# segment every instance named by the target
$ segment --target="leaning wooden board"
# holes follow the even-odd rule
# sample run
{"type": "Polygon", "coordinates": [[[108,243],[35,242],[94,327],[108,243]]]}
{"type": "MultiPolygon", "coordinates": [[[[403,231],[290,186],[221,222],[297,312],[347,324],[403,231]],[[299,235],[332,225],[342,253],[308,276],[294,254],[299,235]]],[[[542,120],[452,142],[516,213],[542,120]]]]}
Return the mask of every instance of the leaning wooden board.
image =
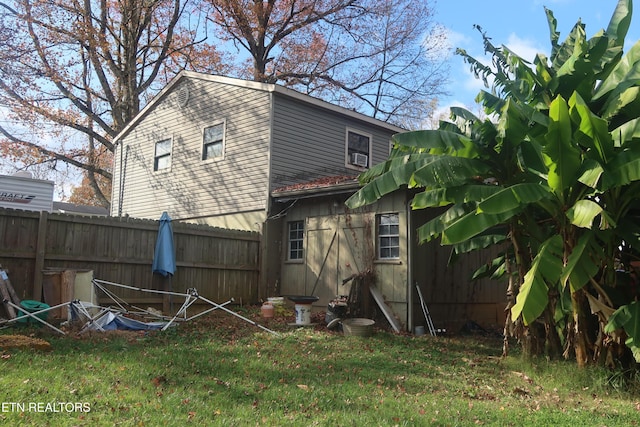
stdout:
{"type": "Polygon", "coordinates": [[[16,292],[9,279],[8,275],[6,271],[0,268],[0,283],[4,283],[9,293],[10,297],[11,300],[14,304],[19,306],[21,301],[16,292]]]}
{"type": "Polygon", "coordinates": [[[0,282],[0,296],[2,297],[2,301],[7,315],[10,319],[14,319],[17,317],[14,308],[8,303],[13,301],[11,301],[11,297],[4,281],[0,282]]]}
{"type": "Polygon", "coordinates": [[[395,317],[391,309],[384,300],[383,296],[374,284],[370,284],[370,292],[376,302],[384,314],[386,318],[389,322],[395,332],[400,332],[401,326],[399,322],[395,317]]]}

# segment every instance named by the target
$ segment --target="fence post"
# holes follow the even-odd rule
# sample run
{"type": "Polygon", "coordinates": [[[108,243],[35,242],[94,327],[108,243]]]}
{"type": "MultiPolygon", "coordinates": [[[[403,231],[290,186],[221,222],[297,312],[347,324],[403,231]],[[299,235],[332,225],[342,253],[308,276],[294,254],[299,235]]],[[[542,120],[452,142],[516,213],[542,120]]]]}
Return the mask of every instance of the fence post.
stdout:
{"type": "Polygon", "coordinates": [[[48,212],[44,211],[41,211],[39,220],[37,241],[36,248],[35,269],[34,273],[33,300],[42,301],[42,279],[43,281],[42,273],[44,269],[46,240],[48,216],[48,212]]]}

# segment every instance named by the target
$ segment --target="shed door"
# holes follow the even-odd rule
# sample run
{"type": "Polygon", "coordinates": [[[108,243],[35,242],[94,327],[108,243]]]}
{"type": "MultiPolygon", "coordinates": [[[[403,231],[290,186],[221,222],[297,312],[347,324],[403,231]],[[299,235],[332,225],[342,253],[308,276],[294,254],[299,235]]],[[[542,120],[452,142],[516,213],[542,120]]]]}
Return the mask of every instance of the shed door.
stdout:
{"type": "Polygon", "coordinates": [[[370,236],[370,228],[364,224],[362,216],[339,216],[313,217],[307,218],[305,226],[306,231],[305,290],[306,295],[315,295],[319,297],[318,305],[325,305],[338,295],[348,295],[350,288],[350,283],[342,285],[343,280],[354,274],[371,267],[365,260],[373,258],[373,242],[370,236]]]}

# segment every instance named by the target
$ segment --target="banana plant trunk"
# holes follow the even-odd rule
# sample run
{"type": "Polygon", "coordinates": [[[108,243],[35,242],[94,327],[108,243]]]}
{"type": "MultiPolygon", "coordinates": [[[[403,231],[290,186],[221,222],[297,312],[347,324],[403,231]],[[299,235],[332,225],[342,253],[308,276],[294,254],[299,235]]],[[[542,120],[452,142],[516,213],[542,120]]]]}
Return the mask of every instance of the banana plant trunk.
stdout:
{"type": "Polygon", "coordinates": [[[585,367],[591,359],[592,346],[589,337],[589,327],[590,323],[587,314],[588,302],[583,289],[571,293],[573,313],[573,318],[568,333],[572,335],[571,339],[567,341],[572,343],[576,361],[579,367],[585,367]]]}

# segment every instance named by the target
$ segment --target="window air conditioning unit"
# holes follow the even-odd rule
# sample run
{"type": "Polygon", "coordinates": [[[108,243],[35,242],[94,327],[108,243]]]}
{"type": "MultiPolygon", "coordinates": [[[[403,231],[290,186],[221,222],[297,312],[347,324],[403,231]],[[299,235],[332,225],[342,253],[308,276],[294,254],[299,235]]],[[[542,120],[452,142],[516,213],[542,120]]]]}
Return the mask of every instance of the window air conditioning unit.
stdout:
{"type": "Polygon", "coordinates": [[[368,157],[366,154],[356,153],[352,153],[351,156],[351,164],[362,167],[367,167],[368,165],[368,157]]]}

